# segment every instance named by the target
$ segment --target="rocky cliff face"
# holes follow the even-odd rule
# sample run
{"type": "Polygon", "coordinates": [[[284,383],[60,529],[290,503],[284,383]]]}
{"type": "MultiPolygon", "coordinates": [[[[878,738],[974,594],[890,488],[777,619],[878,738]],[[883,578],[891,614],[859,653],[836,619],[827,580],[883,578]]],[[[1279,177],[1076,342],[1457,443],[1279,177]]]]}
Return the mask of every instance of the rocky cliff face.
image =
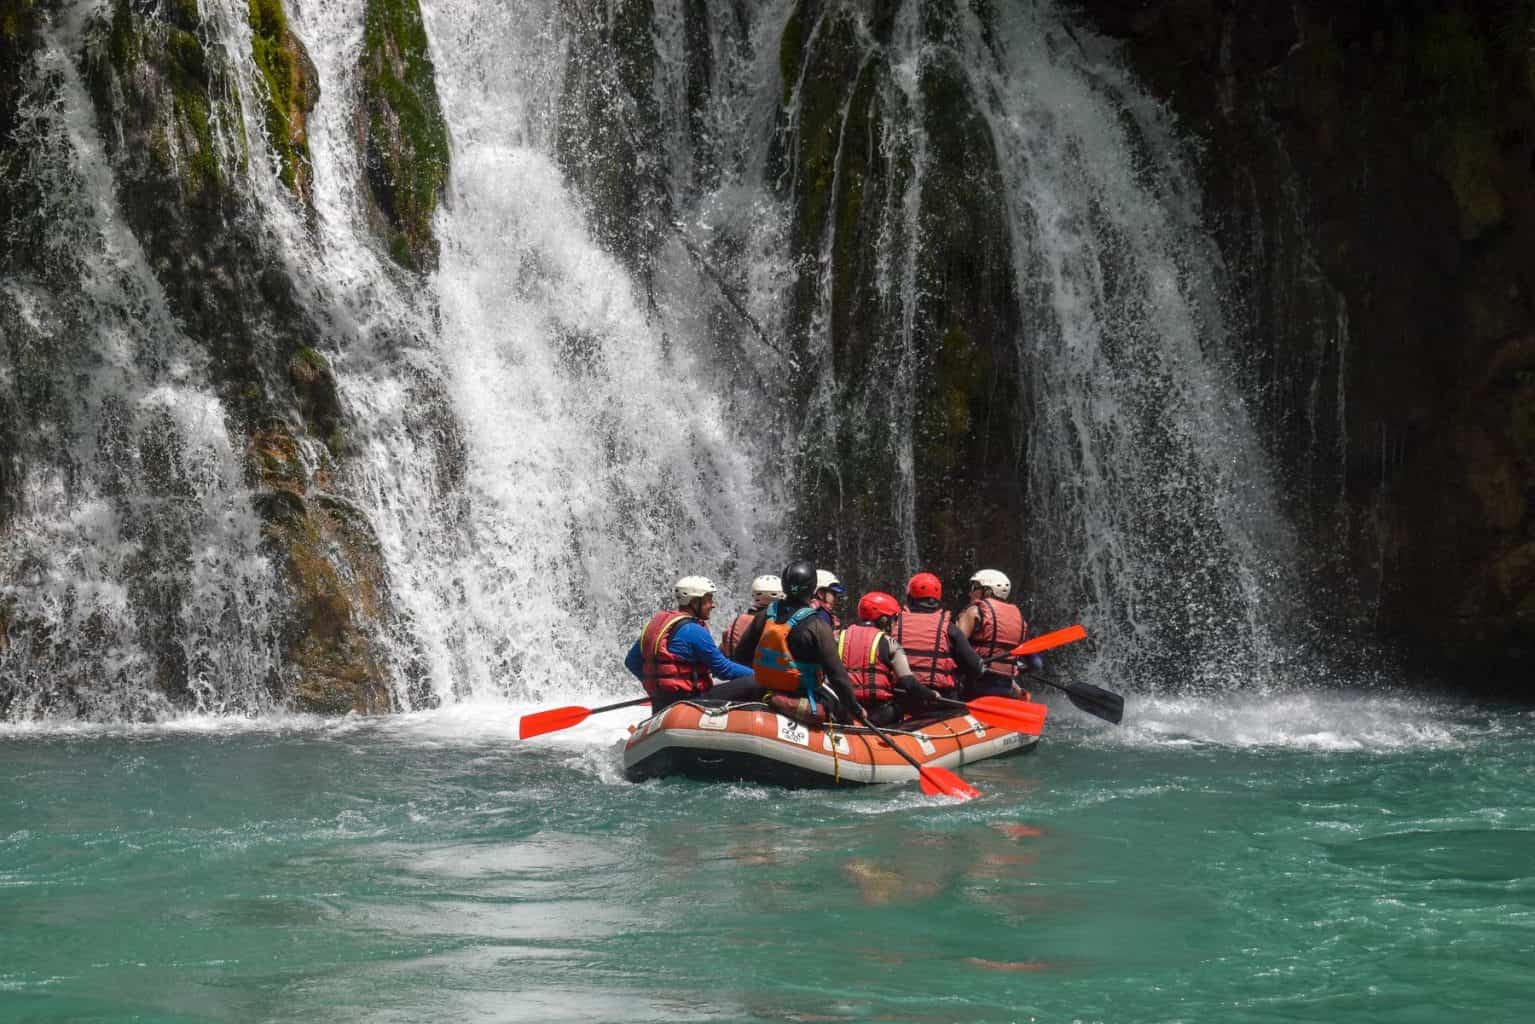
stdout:
{"type": "MultiPolygon", "coordinates": [[[[0,534],[9,581],[0,580],[0,714],[94,713],[104,665],[124,689],[148,676],[162,706],[200,706],[209,645],[187,641],[188,628],[238,633],[268,702],[329,712],[386,710],[400,703],[395,651],[409,648],[375,527],[343,493],[352,416],[331,365],[341,349],[255,210],[253,196],[270,194],[318,231],[310,121],[320,97],[316,69],[282,1],[113,0],[95,10],[43,0],[0,0],[0,534]],[[242,572],[275,574],[281,606],[199,606],[199,579],[236,570],[217,550],[249,512],[259,553],[242,572]],[[208,407],[215,428],[173,412],[208,407]]],[[[1030,395],[1017,229],[994,128],[998,107],[974,68],[997,60],[997,9],[982,0],[797,0],[766,22],[755,4],[617,0],[550,7],[566,57],[549,130],[562,177],[585,199],[585,229],[619,258],[655,305],[659,279],[679,244],[718,298],[712,321],[724,389],[753,390],[795,501],[794,546],[842,569],[852,586],[901,578],[917,558],[955,573],[988,562],[1028,571],[1021,530],[1042,514],[1029,485],[1030,395]],[[734,199],[730,184],[766,201],[748,215],[784,259],[769,312],[750,305],[755,238],[724,214],[708,235],[678,219],[734,199]],[[725,73],[740,64],[769,69],[767,87],[725,73]]],[[[1082,0],[1084,23],[1107,35],[1198,147],[1206,213],[1240,292],[1231,332],[1291,519],[1301,525],[1323,619],[1421,656],[1471,659],[1523,679],[1535,641],[1535,260],[1535,77],[1530,3],[1442,4],[1082,0]]],[[[433,218],[444,196],[450,153],[425,24],[415,0],[366,0],[350,130],[371,227],[403,281],[437,266],[433,218]]]]}
{"type": "MultiPolygon", "coordinates": [[[[207,457],[156,396],[207,380],[225,420],[212,445],[232,444],[286,603],[244,645],[274,647],[259,684],[280,704],[328,712],[389,710],[394,704],[382,641],[398,624],[369,522],[328,489],[346,449],[345,413],[325,351],[334,345],[298,299],[291,270],[262,229],[250,177],[269,166],[261,145],[270,140],[280,181],[313,218],[306,118],[319,96],[314,68],[277,0],[250,0],[248,18],[266,138],[248,133],[240,101],[238,58],[220,49],[210,6],[191,0],[139,3],[117,0],[83,25],[73,7],[6,0],[0,19],[6,46],[0,72],[5,290],[0,291],[4,370],[0,377],[0,527],[29,516],[33,526],[83,506],[109,508],[123,562],[82,570],[43,545],[12,563],[0,647],[0,713],[150,714],[200,703],[199,680],[211,667],[189,662],[188,623],[210,552],[197,548],[210,516],[240,516],[209,489],[207,457]],[[90,262],[92,245],[120,251],[121,274],[145,298],[111,310],[90,293],[111,285],[90,262]],[[117,315],[161,332],[132,342],[109,373],[92,329],[112,333],[117,315]],[[111,194],[82,196],[121,213],[127,234],[66,206],[69,193],[106,182],[111,194]],[[87,100],[84,153],[47,111],[69,108],[74,82],[87,100]],[[151,674],[155,698],[100,707],[115,686],[130,690],[151,674]],[[102,587],[128,590],[122,605],[101,604],[102,587]],[[78,184],[70,178],[80,166],[101,176],[78,184]],[[147,665],[118,652],[147,651],[147,665]],[[126,677],[105,679],[114,660],[126,677]],[[78,216],[78,238],[64,222],[78,216]]],[[[366,141],[385,240],[407,266],[431,262],[430,216],[446,169],[446,138],[436,104],[414,2],[389,4],[369,36],[366,141]]],[[[250,623],[218,622],[228,607],[196,627],[238,633],[250,623]]]]}
{"type": "Polygon", "coordinates": [[[1535,282],[1535,6],[1522,2],[1412,4],[1197,0],[1162,3],[1085,0],[1081,9],[1101,30],[1124,41],[1124,52],[1153,93],[1166,99],[1201,150],[1208,206],[1217,212],[1221,244],[1243,284],[1248,335],[1259,359],[1254,379],[1273,455],[1284,465],[1293,511],[1315,550],[1331,556],[1319,575],[1328,609],[1415,656],[1479,664],[1510,680],[1528,679],[1535,639],[1535,282]]]}

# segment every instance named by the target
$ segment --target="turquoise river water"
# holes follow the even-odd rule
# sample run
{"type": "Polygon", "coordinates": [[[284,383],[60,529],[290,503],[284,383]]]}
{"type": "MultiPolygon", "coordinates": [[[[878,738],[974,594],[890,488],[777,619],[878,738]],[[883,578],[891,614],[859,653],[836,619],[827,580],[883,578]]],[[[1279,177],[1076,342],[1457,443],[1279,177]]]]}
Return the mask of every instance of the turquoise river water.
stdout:
{"type": "Polygon", "coordinates": [[[0,726],[0,1021],[1442,1021],[1524,1021],[1535,1015],[1535,713],[1379,692],[1286,698],[1135,699],[1117,730],[1058,703],[1037,753],[966,769],[983,798],[963,805],[922,797],[915,785],[829,793],[622,779],[619,749],[627,711],[533,742],[514,740],[518,708],[479,704],[384,720],[192,720],[149,727],[0,726]]]}

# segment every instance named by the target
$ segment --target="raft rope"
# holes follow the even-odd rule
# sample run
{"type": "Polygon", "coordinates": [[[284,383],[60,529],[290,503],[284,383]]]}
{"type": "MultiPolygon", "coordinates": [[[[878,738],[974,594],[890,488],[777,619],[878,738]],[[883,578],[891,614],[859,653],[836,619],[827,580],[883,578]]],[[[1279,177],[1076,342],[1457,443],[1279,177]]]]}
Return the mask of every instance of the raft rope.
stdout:
{"type": "Polygon", "coordinates": [[[838,755],[838,741],[839,737],[834,724],[829,721],[825,733],[829,741],[834,767],[834,782],[840,784],[840,761],[838,755]]]}

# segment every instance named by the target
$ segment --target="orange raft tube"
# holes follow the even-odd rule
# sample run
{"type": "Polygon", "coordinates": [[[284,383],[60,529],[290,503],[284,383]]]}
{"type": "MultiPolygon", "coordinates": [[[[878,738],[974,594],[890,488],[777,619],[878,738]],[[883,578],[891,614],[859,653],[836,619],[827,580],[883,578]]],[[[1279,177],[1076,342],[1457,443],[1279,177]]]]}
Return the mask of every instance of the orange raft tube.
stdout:
{"type": "MultiPolygon", "coordinates": [[[[633,782],[667,775],[714,780],[750,780],[800,788],[910,782],[919,772],[873,732],[860,726],[808,726],[783,716],[760,703],[713,705],[679,701],[637,726],[624,747],[624,774],[633,782]]],[[[909,721],[881,730],[921,765],[935,765],[952,770],[986,759],[1029,752],[1037,746],[1039,737],[983,724],[962,711],[950,716],[909,721]]]]}

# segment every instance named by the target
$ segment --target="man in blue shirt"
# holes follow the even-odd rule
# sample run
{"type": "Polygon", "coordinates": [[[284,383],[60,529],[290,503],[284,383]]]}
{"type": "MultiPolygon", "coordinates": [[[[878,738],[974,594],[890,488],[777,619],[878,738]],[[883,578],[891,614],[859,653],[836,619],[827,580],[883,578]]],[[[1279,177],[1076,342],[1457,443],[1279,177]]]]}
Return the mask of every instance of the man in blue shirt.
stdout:
{"type": "Polygon", "coordinates": [[[658,612],[651,618],[625,658],[625,667],[641,682],[652,701],[653,711],[658,712],[679,700],[741,701],[757,699],[759,689],[749,667],[731,661],[720,651],[706,625],[715,604],[715,586],[708,578],[688,575],[674,585],[676,609],[658,612]],[[728,681],[716,687],[712,682],[715,677],[728,681]]]}

